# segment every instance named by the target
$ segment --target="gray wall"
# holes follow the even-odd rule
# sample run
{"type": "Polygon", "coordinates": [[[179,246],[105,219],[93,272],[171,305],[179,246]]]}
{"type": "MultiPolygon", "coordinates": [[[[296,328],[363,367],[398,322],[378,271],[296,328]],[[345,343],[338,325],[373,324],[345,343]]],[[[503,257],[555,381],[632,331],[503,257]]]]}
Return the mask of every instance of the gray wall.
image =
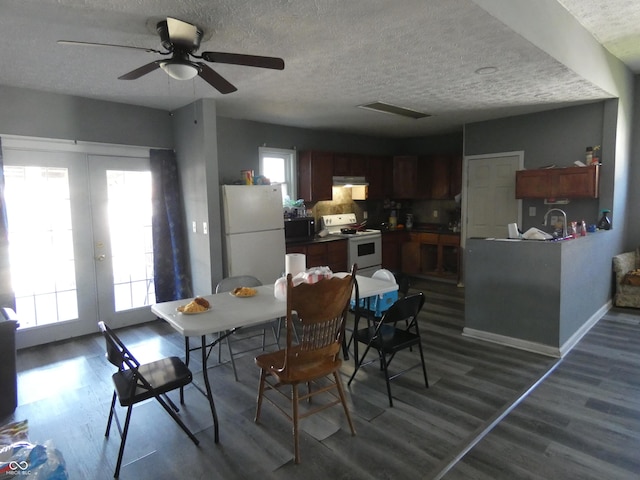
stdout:
{"type": "Polygon", "coordinates": [[[395,154],[417,155],[440,154],[452,154],[461,155],[463,148],[463,131],[418,138],[410,138],[404,139],[398,142],[398,150],[395,154]]]}
{"type": "Polygon", "coordinates": [[[173,148],[173,140],[170,114],[165,111],[66,95],[53,94],[18,88],[0,86],[0,134],[6,134],[56,139],[65,139],[90,142],[164,148],[173,148]]]}
{"type": "MultiPolygon", "coordinates": [[[[475,155],[524,150],[525,169],[533,169],[552,164],[562,167],[571,167],[576,160],[584,161],[586,146],[603,145],[604,101],[590,104],[527,115],[517,116],[468,125],[465,128],[465,155],[475,155]]],[[[583,219],[588,223],[597,223],[601,203],[604,208],[612,209],[612,200],[610,190],[606,185],[612,182],[613,158],[604,156],[601,171],[601,193],[609,192],[609,195],[602,195],[600,200],[593,199],[573,200],[567,205],[560,206],[567,214],[569,221],[579,221],[583,219]]],[[[533,226],[540,227],[544,214],[548,208],[541,200],[525,200],[523,202],[523,231],[533,226]],[[529,206],[535,206],[537,215],[533,217],[528,216],[529,206]]]]}
{"type": "Polygon", "coordinates": [[[626,218],[627,230],[625,240],[625,251],[629,251],[634,249],[640,245],[640,216],[638,210],[640,206],[640,94],[640,75],[636,75],[635,80],[635,91],[636,93],[633,106],[633,122],[631,156],[628,174],[629,184],[629,189],[627,197],[627,202],[628,208],[626,218]]]}
{"type": "Polygon", "coordinates": [[[353,135],[268,124],[250,121],[219,117],[217,121],[218,150],[219,164],[219,177],[221,183],[232,183],[240,178],[241,170],[252,169],[257,173],[259,169],[258,147],[265,146],[277,148],[295,149],[301,151],[310,149],[350,153],[392,155],[399,152],[398,141],[391,139],[383,139],[358,135],[353,135]]]}
{"type": "Polygon", "coordinates": [[[218,170],[218,162],[216,128],[216,109],[214,101],[210,99],[203,99],[174,112],[174,134],[176,141],[176,154],[181,176],[181,185],[183,196],[193,287],[195,295],[205,295],[214,292],[216,283],[223,278],[222,251],[222,240],[218,170]],[[196,232],[193,231],[193,222],[196,222],[196,232]],[[208,231],[205,235],[204,226],[205,221],[208,231]]]}

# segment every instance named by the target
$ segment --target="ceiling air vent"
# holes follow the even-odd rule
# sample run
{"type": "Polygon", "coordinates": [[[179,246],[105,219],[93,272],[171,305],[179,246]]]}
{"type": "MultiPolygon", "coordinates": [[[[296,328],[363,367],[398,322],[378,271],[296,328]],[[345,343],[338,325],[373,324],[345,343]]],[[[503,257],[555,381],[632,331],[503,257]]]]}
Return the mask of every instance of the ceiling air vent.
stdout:
{"type": "Polygon", "coordinates": [[[360,108],[391,114],[410,118],[417,119],[423,118],[431,116],[431,115],[406,108],[397,106],[382,102],[375,102],[369,104],[361,105],[357,106],[360,108]]]}

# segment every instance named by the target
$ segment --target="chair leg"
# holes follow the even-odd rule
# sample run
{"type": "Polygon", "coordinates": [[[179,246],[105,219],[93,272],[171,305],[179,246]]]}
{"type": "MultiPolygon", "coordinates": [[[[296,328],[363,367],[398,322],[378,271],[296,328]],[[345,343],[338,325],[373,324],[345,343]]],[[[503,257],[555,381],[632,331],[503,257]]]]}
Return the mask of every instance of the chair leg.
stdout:
{"type": "Polygon", "coordinates": [[[230,360],[231,362],[234,375],[236,381],[238,381],[238,377],[235,362],[231,344],[232,340],[231,339],[231,335],[230,335],[226,337],[226,340],[229,352],[230,360]]]}
{"type": "Polygon", "coordinates": [[[125,424],[122,433],[121,443],[118,456],[116,467],[114,475],[114,478],[118,478],[123,456],[130,420],[133,406],[129,406],[127,410],[125,424]]]}
{"type": "Polygon", "coordinates": [[[176,422],[181,428],[189,437],[195,445],[199,445],[199,440],[195,436],[188,428],[180,418],[158,394],[155,398],[176,422]]]}
{"type": "Polygon", "coordinates": [[[393,407],[392,397],[391,390],[389,375],[388,371],[388,367],[386,359],[386,355],[383,353],[381,353],[380,358],[383,365],[383,367],[385,378],[388,395],[390,407],[393,407]]]}
{"type": "Polygon", "coordinates": [[[105,433],[105,437],[108,437],[109,435],[112,422],[114,413],[116,399],[117,395],[114,389],[108,420],[106,429],[105,433]]]}
{"type": "Polygon", "coordinates": [[[262,402],[264,393],[264,388],[266,376],[266,372],[263,368],[261,370],[257,401],[256,413],[255,415],[254,422],[258,424],[261,411],[262,402]]]}
{"type": "Polygon", "coordinates": [[[370,347],[368,344],[363,354],[360,358],[358,358],[357,353],[357,342],[358,344],[357,338],[354,342],[354,358],[356,366],[356,367],[348,382],[348,385],[350,385],[360,367],[361,367],[362,363],[369,351],[370,347]]]}
{"type": "Polygon", "coordinates": [[[352,435],[356,434],[355,430],[350,414],[346,401],[346,397],[343,389],[342,380],[338,371],[334,371],[333,374],[340,398],[352,435]]]}
{"type": "Polygon", "coordinates": [[[278,349],[280,348],[280,335],[282,323],[282,319],[281,317],[272,323],[272,327],[271,327],[274,338],[275,343],[278,349]]]}
{"type": "Polygon", "coordinates": [[[293,383],[292,388],[292,417],[293,425],[294,447],[294,464],[300,464],[299,449],[299,431],[298,427],[299,415],[299,404],[298,385],[293,383]]]}
{"type": "Polygon", "coordinates": [[[419,343],[418,343],[422,366],[425,383],[426,388],[429,388],[427,373],[426,369],[425,364],[421,342],[419,343]]]}
{"type": "MultiPolygon", "coordinates": [[[[179,409],[175,404],[170,398],[167,394],[162,394],[162,395],[167,403],[168,403],[175,412],[179,412],[179,409]]],[[[181,388],[183,388],[182,386],[181,388]]]]}

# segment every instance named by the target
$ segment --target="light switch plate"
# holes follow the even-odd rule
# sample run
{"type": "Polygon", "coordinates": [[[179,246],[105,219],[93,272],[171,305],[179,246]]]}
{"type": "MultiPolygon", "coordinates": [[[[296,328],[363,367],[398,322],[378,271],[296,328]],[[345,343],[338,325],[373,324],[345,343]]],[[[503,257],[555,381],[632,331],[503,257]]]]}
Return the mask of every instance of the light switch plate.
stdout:
{"type": "Polygon", "coordinates": [[[208,227],[207,222],[203,222],[203,234],[206,235],[208,234],[208,227]]]}
{"type": "Polygon", "coordinates": [[[529,209],[529,216],[536,216],[536,207],[534,206],[530,206],[529,209]]]}
{"type": "Polygon", "coordinates": [[[193,233],[197,233],[197,223],[198,222],[194,221],[192,223],[192,229],[193,233]]]}

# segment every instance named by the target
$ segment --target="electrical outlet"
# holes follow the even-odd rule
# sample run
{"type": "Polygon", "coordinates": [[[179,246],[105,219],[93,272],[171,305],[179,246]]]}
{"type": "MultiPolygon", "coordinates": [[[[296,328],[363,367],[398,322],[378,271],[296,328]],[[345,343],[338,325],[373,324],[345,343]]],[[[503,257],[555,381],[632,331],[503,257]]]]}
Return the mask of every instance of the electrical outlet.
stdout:
{"type": "Polygon", "coordinates": [[[529,209],[529,216],[532,216],[530,217],[536,216],[536,207],[534,206],[530,206],[529,209]]]}
{"type": "Polygon", "coordinates": [[[550,217],[551,225],[555,227],[558,222],[558,216],[552,216],[550,217]]]}
{"type": "Polygon", "coordinates": [[[433,210],[433,218],[438,218],[438,210],[433,210]]]}
{"type": "Polygon", "coordinates": [[[206,235],[208,234],[208,227],[207,222],[203,222],[203,234],[206,235]]]}

